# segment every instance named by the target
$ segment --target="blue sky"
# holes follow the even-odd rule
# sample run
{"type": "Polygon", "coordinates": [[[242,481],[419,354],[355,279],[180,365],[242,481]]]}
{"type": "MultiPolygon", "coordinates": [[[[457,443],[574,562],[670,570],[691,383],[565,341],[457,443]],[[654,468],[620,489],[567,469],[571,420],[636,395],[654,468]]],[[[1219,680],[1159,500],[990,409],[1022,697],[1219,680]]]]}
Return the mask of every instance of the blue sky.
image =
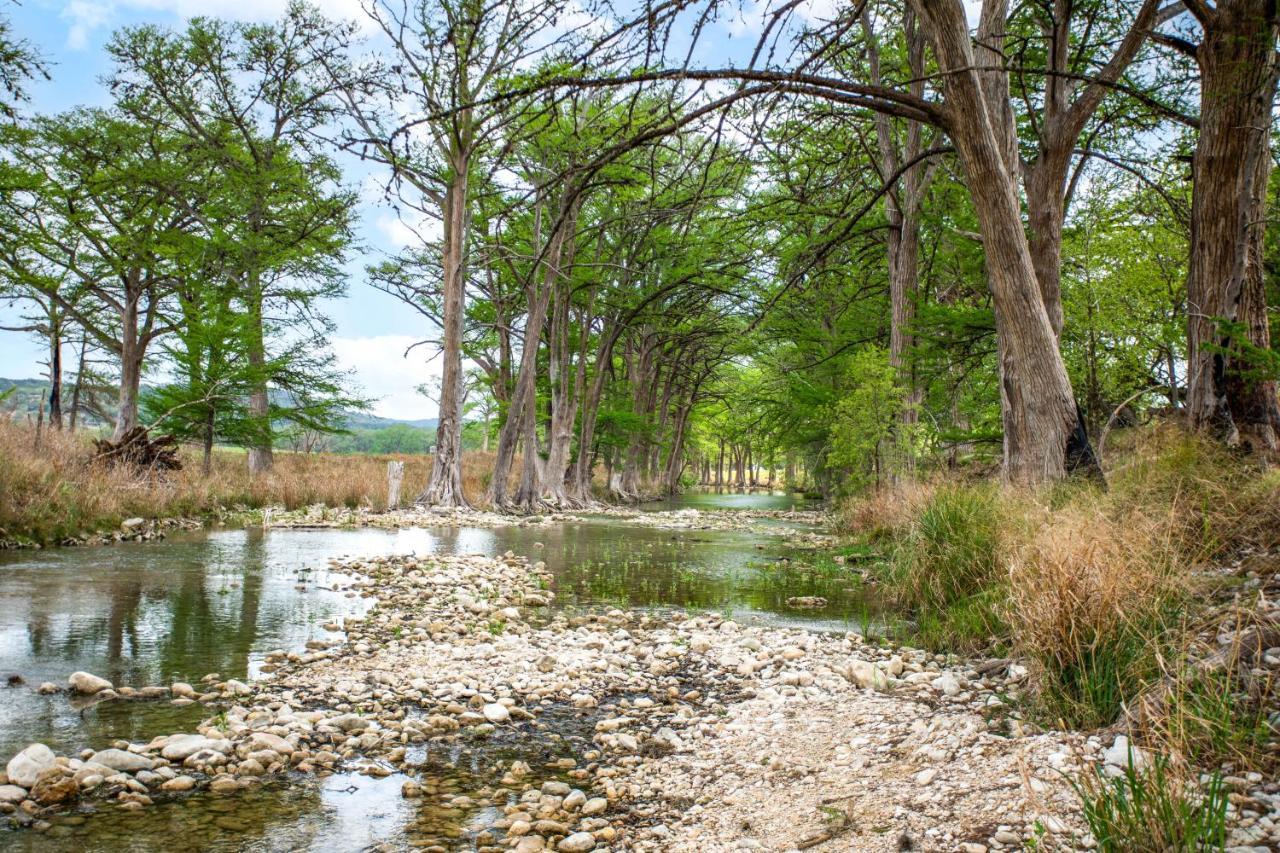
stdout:
{"type": "MultiPolygon", "coordinates": [[[[368,286],[364,276],[364,265],[413,241],[411,231],[398,221],[393,211],[375,201],[363,202],[359,213],[359,239],[367,250],[349,264],[348,295],[326,307],[337,326],[332,345],[341,364],[353,373],[353,390],[375,398],[373,412],[384,416],[410,419],[436,416],[435,405],[413,389],[439,372],[439,360],[428,347],[419,347],[406,359],[404,353],[412,343],[437,335],[424,318],[395,299],[368,286]]],[[[0,1],[0,13],[10,16],[17,34],[34,44],[50,63],[51,81],[33,84],[27,112],[52,113],[80,105],[106,105],[110,100],[100,80],[111,68],[103,47],[116,28],[144,23],[181,27],[194,14],[260,21],[277,19],[288,0],[23,0],[16,5],[0,1]]],[[[704,37],[698,52],[703,63],[729,63],[735,53],[754,47],[763,13],[771,0],[743,0],[739,7],[716,22],[719,37],[704,37]]],[[[43,346],[27,334],[0,331],[0,377],[29,378],[42,374],[43,346]]],[[[329,17],[361,20],[360,0],[313,0],[329,17]]],[[[809,0],[800,11],[802,17],[824,17],[838,0],[809,0]]],[[[13,325],[19,310],[0,305],[0,326],[13,325]]],[[[357,184],[360,174],[353,169],[351,182],[357,184]]]]}
{"type": "MultiPolygon", "coordinates": [[[[34,44],[49,61],[52,80],[33,85],[27,112],[53,113],[79,105],[105,105],[110,101],[99,79],[111,69],[103,47],[115,28],[142,23],[181,26],[190,15],[207,14],[231,18],[250,15],[252,20],[273,20],[284,6],[284,0],[202,0],[119,0],[110,3],[91,0],[23,0],[21,5],[0,7],[12,20],[16,33],[34,44]]],[[[375,290],[364,281],[363,266],[377,254],[391,252],[410,238],[389,208],[369,202],[360,209],[360,239],[368,250],[349,264],[348,296],[326,306],[337,327],[332,343],[339,360],[353,373],[360,392],[378,398],[373,411],[387,417],[410,418],[435,417],[435,405],[413,390],[438,370],[438,358],[428,363],[429,354],[419,347],[407,360],[402,355],[411,343],[434,335],[424,319],[392,297],[375,290]]],[[[0,377],[29,378],[42,374],[43,345],[26,334],[0,331],[0,377]]],[[[360,14],[357,0],[325,0],[320,4],[330,15],[351,18],[360,14]]],[[[0,306],[0,326],[11,325],[19,310],[0,306]]]]}

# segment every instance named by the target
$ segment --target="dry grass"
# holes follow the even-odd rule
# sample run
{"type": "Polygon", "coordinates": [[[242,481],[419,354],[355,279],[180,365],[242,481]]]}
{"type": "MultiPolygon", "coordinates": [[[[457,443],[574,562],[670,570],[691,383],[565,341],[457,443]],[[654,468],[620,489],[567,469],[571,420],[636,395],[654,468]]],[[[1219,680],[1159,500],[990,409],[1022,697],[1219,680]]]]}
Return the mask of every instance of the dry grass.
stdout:
{"type": "Polygon", "coordinates": [[[1194,434],[1169,423],[1130,432],[1117,450],[1123,459],[1106,474],[1110,489],[1102,502],[1114,517],[1138,509],[1169,528],[1169,542],[1193,565],[1202,565],[1248,546],[1265,548],[1280,544],[1280,471],[1268,468],[1203,435],[1194,434]]]}
{"type": "Polygon", "coordinates": [[[1115,719],[1134,687],[1155,678],[1173,626],[1190,591],[1191,577],[1169,544],[1167,527],[1136,514],[1116,520],[1097,508],[1068,507],[1057,511],[1018,549],[1010,565],[1004,615],[1014,653],[1033,664],[1041,714],[1077,726],[1105,725],[1115,719]]]}
{"type": "MultiPolygon", "coordinates": [[[[1118,435],[1108,459],[1114,459],[1106,492],[1089,483],[1068,482],[1029,494],[955,475],[919,483],[905,483],[846,503],[839,518],[845,528],[887,552],[886,591],[913,611],[919,628],[909,640],[928,647],[962,652],[993,646],[1030,660],[1036,670],[1036,700],[1040,717],[1086,727],[1113,723],[1124,705],[1150,684],[1169,676],[1187,641],[1188,624],[1213,598],[1207,594],[1213,573],[1200,571],[1243,549],[1273,546],[1280,541],[1280,474],[1203,437],[1162,424],[1118,435]]],[[[1194,714],[1225,714],[1226,697],[1240,698],[1241,690],[1203,684],[1194,714]]]]}
{"type": "Polygon", "coordinates": [[[1280,765],[1280,730],[1272,723],[1272,716],[1280,706],[1280,682],[1275,671],[1259,660],[1277,639],[1277,624],[1262,618],[1256,609],[1237,608],[1224,623],[1216,620],[1194,636],[1215,637],[1214,643],[1190,639],[1159,679],[1129,710],[1129,717],[1141,740],[1161,752],[1207,768],[1224,768],[1236,774],[1250,770],[1272,775],[1280,765]],[[1216,639],[1222,633],[1228,633],[1232,642],[1219,644],[1216,639]]]}
{"type": "Polygon", "coordinates": [[[870,541],[890,541],[906,534],[910,529],[912,523],[935,490],[943,481],[939,479],[926,480],[903,480],[886,487],[859,495],[841,504],[836,513],[836,526],[843,531],[859,535],[870,541]]]}
{"type": "MultiPolygon", "coordinates": [[[[0,531],[0,538],[17,537],[48,543],[118,526],[125,518],[200,517],[228,509],[282,505],[290,509],[321,503],[330,506],[385,508],[387,462],[394,459],[406,463],[402,494],[410,499],[424,487],[431,469],[430,457],[277,453],[273,472],[250,478],[243,452],[217,450],[209,475],[202,474],[198,452],[183,448],[183,470],[151,476],[92,462],[88,437],[46,431],[36,449],[34,431],[28,426],[0,423],[0,531]]],[[[469,498],[480,499],[492,472],[492,454],[470,453],[463,458],[464,489],[469,498]]]]}

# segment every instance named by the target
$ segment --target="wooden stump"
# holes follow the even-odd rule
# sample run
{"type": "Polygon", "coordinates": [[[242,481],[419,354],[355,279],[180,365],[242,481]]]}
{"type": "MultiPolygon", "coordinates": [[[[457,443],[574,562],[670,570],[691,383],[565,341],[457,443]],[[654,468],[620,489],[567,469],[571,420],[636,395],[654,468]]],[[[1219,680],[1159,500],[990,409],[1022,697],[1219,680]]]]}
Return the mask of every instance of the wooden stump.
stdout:
{"type": "Polygon", "coordinates": [[[405,464],[401,461],[389,461],[388,466],[388,492],[387,507],[389,511],[398,508],[405,464]]]}

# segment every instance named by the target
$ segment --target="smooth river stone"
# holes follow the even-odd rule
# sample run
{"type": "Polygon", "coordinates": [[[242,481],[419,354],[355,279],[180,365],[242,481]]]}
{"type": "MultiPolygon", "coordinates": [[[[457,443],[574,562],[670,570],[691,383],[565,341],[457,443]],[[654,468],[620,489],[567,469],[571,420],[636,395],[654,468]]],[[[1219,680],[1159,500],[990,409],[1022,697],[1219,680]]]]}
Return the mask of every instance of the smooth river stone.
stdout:
{"type": "Polygon", "coordinates": [[[6,771],[10,782],[15,785],[29,789],[35,784],[41,771],[53,765],[56,757],[52,750],[44,744],[35,743],[30,745],[10,759],[6,767],[6,771]]]}
{"type": "Polygon", "coordinates": [[[150,770],[155,766],[155,762],[145,756],[119,749],[109,749],[96,752],[91,760],[119,772],[134,773],[146,770],[150,770]]]}
{"type": "Polygon", "coordinates": [[[75,692],[87,695],[92,695],[112,688],[112,683],[104,678],[82,671],[78,671],[70,675],[67,682],[75,692]]]}

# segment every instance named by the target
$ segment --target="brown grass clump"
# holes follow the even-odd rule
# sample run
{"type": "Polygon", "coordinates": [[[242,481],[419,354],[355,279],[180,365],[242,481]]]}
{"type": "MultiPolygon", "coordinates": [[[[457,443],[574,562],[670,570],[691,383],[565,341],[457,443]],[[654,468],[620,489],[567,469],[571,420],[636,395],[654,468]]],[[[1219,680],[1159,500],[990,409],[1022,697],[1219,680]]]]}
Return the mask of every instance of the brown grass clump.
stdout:
{"type": "MultiPolygon", "coordinates": [[[[425,486],[431,467],[431,457],[277,453],[271,473],[251,478],[243,451],[215,450],[211,472],[202,474],[199,453],[189,447],[181,450],[182,470],[149,475],[93,461],[88,435],[45,431],[37,448],[34,429],[21,425],[0,422],[0,538],[18,537],[46,544],[117,526],[126,518],[201,517],[226,509],[251,509],[276,504],[291,509],[317,504],[385,510],[387,461],[398,460],[406,463],[401,499],[410,500],[425,486]]],[[[463,460],[464,490],[471,500],[481,499],[492,470],[492,454],[468,453],[463,460]]]]}
{"type": "Polygon", "coordinates": [[[836,512],[836,525],[841,531],[865,537],[869,541],[887,541],[905,535],[917,515],[939,484],[940,480],[903,480],[884,488],[866,492],[842,503],[836,512]]]}
{"type": "Polygon", "coordinates": [[[1190,591],[1189,575],[1167,539],[1167,528],[1135,513],[1117,520],[1097,508],[1069,507],[1055,512],[1017,553],[1010,568],[1005,616],[1014,653],[1032,662],[1042,714],[1078,726],[1098,726],[1114,721],[1135,687],[1157,677],[1173,625],[1190,591]]]}
{"type": "Polygon", "coordinates": [[[1264,469],[1256,459],[1246,457],[1203,434],[1193,433],[1169,423],[1132,432],[1123,451],[1123,460],[1107,473],[1110,490],[1104,502],[1114,517],[1136,509],[1168,526],[1170,542],[1193,566],[1209,562],[1248,546],[1269,547],[1280,544],[1280,471],[1264,469]]]}

